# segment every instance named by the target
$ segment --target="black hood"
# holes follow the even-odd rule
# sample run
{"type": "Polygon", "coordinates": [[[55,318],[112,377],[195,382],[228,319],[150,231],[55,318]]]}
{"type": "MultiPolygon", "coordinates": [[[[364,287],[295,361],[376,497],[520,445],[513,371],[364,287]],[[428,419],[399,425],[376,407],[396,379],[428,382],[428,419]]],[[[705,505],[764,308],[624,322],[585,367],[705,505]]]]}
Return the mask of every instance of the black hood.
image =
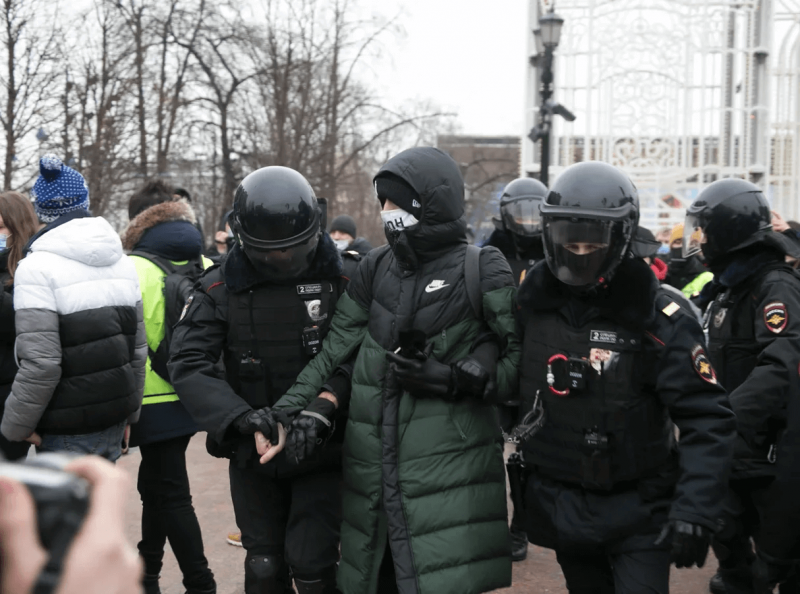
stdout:
{"type": "Polygon", "coordinates": [[[467,239],[464,198],[464,183],[458,166],[452,158],[441,150],[431,147],[419,147],[406,150],[391,158],[379,171],[376,178],[385,173],[391,173],[401,178],[413,188],[420,197],[421,209],[420,224],[405,232],[416,256],[419,261],[429,261],[435,259],[459,245],[467,243],[467,239]]]}

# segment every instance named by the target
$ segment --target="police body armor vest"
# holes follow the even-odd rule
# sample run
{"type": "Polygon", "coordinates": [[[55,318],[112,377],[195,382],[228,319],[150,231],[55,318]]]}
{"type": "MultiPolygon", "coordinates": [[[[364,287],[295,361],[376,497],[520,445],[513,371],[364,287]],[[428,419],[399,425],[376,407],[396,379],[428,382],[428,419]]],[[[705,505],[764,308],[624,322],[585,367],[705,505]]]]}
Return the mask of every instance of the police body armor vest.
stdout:
{"type": "Polygon", "coordinates": [[[595,320],[581,328],[572,328],[554,312],[539,312],[525,330],[524,339],[525,364],[521,368],[521,393],[529,410],[538,394],[545,415],[543,427],[524,443],[525,462],[550,478],[596,490],[610,490],[619,484],[653,475],[669,461],[674,445],[674,429],[667,410],[655,393],[653,386],[645,385],[644,369],[655,364],[644,359],[643,334],[627,331],[607,320],[595,320]],[[548,379],[554,357],[568,368],[570,384],[566,394],[552,386],[552,376],[548,379]]]}
{"type": "Polygon", "coordinates": [[[764,267],[751,281],[720,293],[707,309],[703,327],[707,333],[709,356],[719,381],[729,393],[736,389],[746,380],[757,364],[757,359],[761,349],[755,340],[755,304],[752,297],[757,291],[762,281],[769,272],[782,269],[795,275],[794,270],[787,264],[780,262],[764,267]]]}
{"type": "Polygon", "coordinates": [[[533,259],[521,258],[519,256],[512,258],[506,258],[511,269],[516,286],[519,287],[524,279],[528,271],[536,264],[537,260],[533,259]]]}
{"type": "Polygon", "coordinates": [[[253,408],[260,408],[274,405],[294,383],[306,364],[321,350],[322,342],[328,330],[339,293],[338,283],[327,280],[312,280],[304,279],[287,285],[265,284],[229,296],[227,349],[225,355],[226,379],[236,392],[253,408]]]}

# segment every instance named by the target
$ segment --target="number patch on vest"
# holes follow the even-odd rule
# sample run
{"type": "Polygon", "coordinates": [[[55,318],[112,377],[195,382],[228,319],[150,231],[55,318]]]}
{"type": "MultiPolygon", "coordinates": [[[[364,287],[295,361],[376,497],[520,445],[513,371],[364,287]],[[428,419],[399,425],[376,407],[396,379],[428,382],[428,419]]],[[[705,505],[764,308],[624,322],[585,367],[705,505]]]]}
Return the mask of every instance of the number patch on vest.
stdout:
{"type": "Polygon", "coordinates": [[[612,344],[617,344],[617,332],[606,331],[592,330],[590,332],[590,342],[612,344]]]}
{"type": "Polygon", "coordinates": [[[712,384],[717,384],[717,380],[715,372],[702,346],[697,345],[691,350],[692,363],[695,370],[702,379],[712,384]]]}
{"type": "Polygon", "coordinates": [[[306,285],[297,285],[297,292],[299,295],[320,294],[322,293],[322,284],[308,284],[306,285]]]}
{"type": "Polygon", "coordinates": [[[764,319],[766,327],[773,333],[778,334],[784,330],[788,323],[788,314],[786,306],[781,302],[773,302],[764,307],[764,319]]]}

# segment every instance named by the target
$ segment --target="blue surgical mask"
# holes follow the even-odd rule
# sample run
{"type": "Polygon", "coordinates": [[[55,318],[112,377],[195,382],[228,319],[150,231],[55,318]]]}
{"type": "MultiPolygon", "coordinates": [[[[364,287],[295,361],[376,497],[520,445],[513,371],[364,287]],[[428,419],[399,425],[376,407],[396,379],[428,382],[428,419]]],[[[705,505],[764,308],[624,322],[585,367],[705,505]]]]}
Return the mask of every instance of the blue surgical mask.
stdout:
{"type": "Polygon", "coordinates": [[[4,251],[7,247],[7,235],[5,234],[0,234],[0,251],[4,251]]]}
{"type": "Polygon", "coordinates": [[[339,251],[343,251],[347,249],[349,247],[350,243],[350,242],[344,239],[337,239],[333,241],[339,251]]]}

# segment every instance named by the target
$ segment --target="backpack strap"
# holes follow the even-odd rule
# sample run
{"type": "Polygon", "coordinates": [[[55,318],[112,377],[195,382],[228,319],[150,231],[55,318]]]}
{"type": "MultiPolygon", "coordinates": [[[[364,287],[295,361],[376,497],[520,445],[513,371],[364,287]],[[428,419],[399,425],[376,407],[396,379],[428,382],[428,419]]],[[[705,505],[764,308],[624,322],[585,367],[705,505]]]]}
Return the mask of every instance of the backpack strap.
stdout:
{"type": "Polygon", "coordinates": [[[480,269],[480,256],[482,249],[474,245],[468,245],[465,254],[465,281],[468,299],[473,310],[477,318],[483,320],[483,314],[482,295],[480,285],[481,276],[480,269]]]}

